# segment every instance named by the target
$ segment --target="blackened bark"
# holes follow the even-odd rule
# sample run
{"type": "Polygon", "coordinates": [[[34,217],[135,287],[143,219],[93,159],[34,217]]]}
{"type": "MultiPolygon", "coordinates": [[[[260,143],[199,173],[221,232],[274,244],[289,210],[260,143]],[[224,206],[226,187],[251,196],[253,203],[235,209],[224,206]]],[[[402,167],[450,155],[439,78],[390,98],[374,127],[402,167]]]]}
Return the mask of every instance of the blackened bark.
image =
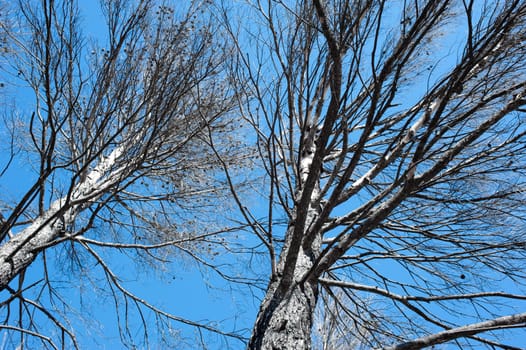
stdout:
{"type": "Polygon", "coordinates": [[[318,294],[316,282],[309,281],[295,285],[284,294],[278,293],[274,293],[269,301],[264,302],[265,307],[261,309],[257,319],[253,334],[248,347],[250,349],[295,350],[310,349],[311,345],[311,339],[310,337],[314,311],[318,294]]]}
{"type": "Polygon", "coordinates": [[[314,160],[317,149],[317,138],[316,125],[311,125],[305,132],[299,164],[299,182],[296,194],[296,206],[285,236],[285,242],[281,251],[276,273],[270,282],[265,298],[260,307],[248,348],[252,350],[260,349],[279,350],[302,350],[311,348],[311,330],[318,294],[318,283],[316,277],[310,273],[316,260],[320,254],[321,236],[318,231],[310,232],[321,212],[319,178],[321,163],[314,160]]]}
{"type": "MultiPolygon", "coordinates": [[[[252,350],[260,349],[277,350],[305,350],[311,348],[311,331],[314,313],[318,296],[318,278],[306,278],[310,272],[319,254],[321,243],[321,236],[317,234],[305,251],[304,247],[300,247],[295,260],[292,282],[283,273],[291,244],[290,240],[295,229],[292,223],[287,232],[287,240],[280,255],[277,274],[269,284],[265,298],[260,307],[248,348],[252,350]]],[[[319,214],[320,208],[311,206],[307,215],[307,229],[319,214]]]]}

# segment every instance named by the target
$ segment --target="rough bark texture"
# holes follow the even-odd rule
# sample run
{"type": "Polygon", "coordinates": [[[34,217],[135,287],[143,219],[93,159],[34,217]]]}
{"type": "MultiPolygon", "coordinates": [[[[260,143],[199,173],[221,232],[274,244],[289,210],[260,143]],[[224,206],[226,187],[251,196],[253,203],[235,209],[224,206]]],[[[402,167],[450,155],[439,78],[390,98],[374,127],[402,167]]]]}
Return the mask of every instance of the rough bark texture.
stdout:
{"type": "Polygon", "coordinates": [[[40,251],[48,244],[52,242],[63,233],[65,228],[73,223],[76,217],[86,203],[97,198],[103,192],[104,188],[110,188],[113,184],[117,183],[123,168],[111,171],[117,160],[123,154],[124,147],[118,147],[107,157],[103,158],[95,168],[87,174],[86,178],[71,189],[70,194],[58,199],[51,204],[49,209],[45,213],[38,217],[26,228],[0,247],[0,291],[5,289],[10,282],[24,269],[32,263],[40,251]]]}
{"type": "Polygon", "coordinates": [[[49,224],[41,226],[45,220],[38,220],[22,232],[11,239],[2,246],[0,250],[0,291],[5,289],[8,284],[24,269],[32,263],[43,245],[50,242],[58,236],[60,230],[49,224]]]}
{"type": "MultiPolygon", "coordinates": [[[[315,259],[316,252],[299,249],[293,281],[289,285],[281,276],[271,281],[268,288],[266,296],[259,311],[251,340],[249,344],[249,349],[267,349],[284,350],[311,349],[311,331],[314,312],[318,295],[317,280],[302,281],[303,277],[308,273],[315,259]]],[[[284,249],[282,256],[286,255],[288,249],[284,249]]],[[[281,271],[283,266],[278,267],[281,271]]]]}
{"type": "Polygon", "coordinates": [[[276,275],[272,277],[264,300],[260,308],[248,349],[298,350],[311,348],[311,331],[318,293],[318,283],[316,278],[310,276],[311,270],[319,254],[321,245],[321,235],[317,232],[310,232],[311,227],[320,214],[321,208],[319,201],[319,181],[316,174],[312,174],[313,161],[316,150],[316,133],[312,132],[307,135],[299,164],[300,185],[296,194],[297,204],[294,214],[294,218],[290,223],[285,238],[285,243],[281,252],[276,275]],[[309,186],[309,179],[315,175],[314,186],[309,186]]]}
{"type": "Polygon", "coordinates": [[[311,332],[313,311],[316,305],[317,293],[317,288],[316,283],[307,282],[305,283],[296,285],[283,295],[276,293],[272,296],[270,300],[263,302],[266,306],[258,316],[252,339],[249,345],[249,349],[268,349],[285,350],[310,349],[311,340],[310,337],[311,332]]]}

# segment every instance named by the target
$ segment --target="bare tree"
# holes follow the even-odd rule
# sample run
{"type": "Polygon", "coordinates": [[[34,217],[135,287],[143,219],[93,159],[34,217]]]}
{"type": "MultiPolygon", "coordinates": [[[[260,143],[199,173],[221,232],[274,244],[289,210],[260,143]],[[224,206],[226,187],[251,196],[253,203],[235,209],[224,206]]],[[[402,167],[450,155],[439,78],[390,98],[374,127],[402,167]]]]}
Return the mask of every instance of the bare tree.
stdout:
{"type": "Polygon", "coordinates": [[[94,41],[82,33],[83,22],[75,1],[55,0],[29,1],[3,2],[0,22],[3,92],[0,182],[4,180],[0,220],[0,282],[2,319],[0,329],[10,336],[2,338],[2,347],[78,348],[77,331],[67,316],[74,312],[70,303],[61,296],[60,287],[66,278],[50,266],[58,259],[72,266],[72,271],[93,282],[91,292],[108,294],[116,308],[122,342],[130,347],[138,340],[146,348],[150,341],[172,340],[173,323],[182,322],[206,331],[226,334],[206,323],[201,324],[167,313],[131,292],[111,264],[117,255],[130,257],[138,262],[158,266],[174,255],[204,263],[208,254],[207,244],[223,245],[225,241],[214,238],[217,232],[225,232],[220,221],[214,219],[216,208],[226,195],[226,187],[217,171],[221,164],[240,165],[248,152],[236,137],[238,124],[233,123],[233,109],[237,98],[228,85],[223,66],[232,53],[218,35],[210,10],[211,2],[189,2],[172,7],[153,0],[121,1],[101,0],[107,33],[102,41],[94,41]],[[24,280],[25,272],[34,262],[41,266],[40,279],[24,280]],[[20,179],[17,187],[6,179],[14,171],[20,179]],[[138,338],[134,326],[138,321],[142,326],[138,338]],[[7,185],[19,188],[9,193],[7,185]]]}
{"type": "Polygon", "coordinates": [[[312,0],[295,2],[273,1],[247,2],[246,7],[225,9],[225,17],[256,18],[251,26],[230,20],[227,25],[241,52],[234,73],[250,96],[240,102],[246,120],[254,126],[261,163],[267,177],[266,199],[268,203],[266,220],[255,220],[256,215],[240,202],[239,209],[267,252],[269,280],[248,347],[252,349],[310,349],[316,303],[323,296],[324,304],[336,308],[328,318],[344,320],[366,348],[416,349],[449,341],[461,348],[472,346],[513,349],[503,338],[503,329],[519,335],[526,322],[524,311],[525,256],[525,209],[526,129],[524,125],[526,97],[526,2],[518,0],[496,1],[453,1],[312,0]]]}
{"type": "Polygon", "coordinates": [[[2,329],[11,334],[10,345],[38,344],[46,348],[78,347],[74,328],[65,315],[72,312],[67,300],[61,299],[59,279],[48,265],[60,254],[101,292],[112,296],[124,345],[133,347],[137,339],[133,325],[139,319],[143,347],[174,337],[173,321],[244,341],[243,332],[229,332],[169,314],[127,289],[108,256],[120,251],[143,263],[159,264],[174,256],[185,256],[214,271],[231,283],[242,283],[252,293],[263,280],[268,283],[250,339],[246,339],[249,349],[309,349],[314,337],[326,347],[417,349],[449,341],[459,347],[518,348],[505,343],[504,331],[519,335],[525,324],[525,210],[526,128],[524,124],[526,81],[526,2],[519,0],[491,1],[478,0],[400,1],[362,0],[255,1],[231,6],[225,1],[223,28],[212,15],[220,12],[207,1],[182,3],[173,8],[152,0],[102,1],[108,31],[106,43],[93,46],[80,31],[77,9],[73,1],[44,0],[37,2],[19,0],[16,12],[8,12],[12,3],[2,5],[0,42],[5,82],[26,82],[15,106],[3,103],[2,180],[22,159],[27,165],[28,188],[14,200],[2,199],[0,263],[2,329]],[[242,193],[246,147],[236,142],[237,115],[252,127],[264,187],[254,187],[265,201],[247,202],[242,193]],[[230,253],[249,253],[244,276],[206,260],[209,246],[230,253]],[[237,206],[238,216],[210,225],[216,204],[230,197],[237,206]],[[248,229],[258,241],[243,240],[216,234],[248,229]],[[42,279],[25,280],[25,270],[41,262],[42,279]],[[227,40],[237,46],[237,56],[219,39],[224,29],[231,35],[227,40]],[[146,312],[154,316],[154,336],[146,312]],[[267,266],[257,266],[263,253],[267,266]],[[322,320],[315,324],[316,311],[322,320]]]}

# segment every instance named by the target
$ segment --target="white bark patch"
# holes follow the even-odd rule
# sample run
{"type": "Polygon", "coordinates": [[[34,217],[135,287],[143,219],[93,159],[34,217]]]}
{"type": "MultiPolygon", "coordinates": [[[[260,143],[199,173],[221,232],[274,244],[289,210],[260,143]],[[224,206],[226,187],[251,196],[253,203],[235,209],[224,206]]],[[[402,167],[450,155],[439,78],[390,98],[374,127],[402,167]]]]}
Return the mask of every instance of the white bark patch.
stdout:
{"type": "MultiPolygon", "coordinates": [[[[377,163],[371,168],[361,177],[352,184],[351,188],[361,187],[371,182],[374,177],[387,165],[393,161],[397,157],[399,153],[416,135],[419,130],[426,124],[430,117],[440,105],[442,100],[439,98],[430,103],[429,107],[424,112],[413,124],[407,131],[403,138],[399,142],[392,151],[385,155],[381,162],[377,163]]],[[[414,167],[410,170],[414,172],[414,167]]]]}
{"type": "Polygon", "coordinates": [[[72,224],[78,214],[80,207],[87,201],[91,201],[101,194],[109,186],[118,179],[123,167],[110,171],[124,152],[124,147],[120,146],[113,150],[107,157],[103,158],[95,168],[86,176],[85,180],[77,184],[70,192],[70,196],[65,196],[54,201],[43,215],[35,219],[32,224],[13,237],[0,248],[0,290],[3,290],[8,283],[24,268],[30,265],[38,253],[41,247],[51,242],[59,236],[65,225],[72,224]],[[68,209],[64,210],[65,205],[72,205],[68,209]]]}
{"type": "Polygon", "coordinates": [[[305,156],[304,154],[300,162],[300,170],[302,184],[306,181],[309,174],[313,159],[315,151],[315,150],[310,149],[305,156]]]}
{"type": "Polygon", "coordinates": [[[85,181],[77,185],[73,192],[72,198],[77,199],[81,198],[83,194],[91,193],[96,188],[101,187],[101,183],[98,183],[116,163],[119,157],[123,154],[124,150],[124,146],[119,146],[112,151],[107,157],[103,157],[99,163],[86,177],[85,181]]]}

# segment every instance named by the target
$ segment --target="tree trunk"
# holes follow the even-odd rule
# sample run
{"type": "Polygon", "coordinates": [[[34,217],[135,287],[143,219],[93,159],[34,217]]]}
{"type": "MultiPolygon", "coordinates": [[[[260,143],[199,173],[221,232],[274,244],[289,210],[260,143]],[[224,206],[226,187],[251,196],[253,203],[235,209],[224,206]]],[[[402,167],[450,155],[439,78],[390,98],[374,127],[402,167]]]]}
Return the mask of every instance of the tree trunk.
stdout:
{"type": "Polygon", "coordinates": [[[118,182],[126,168],[122,167],[112,170],[120,156],[124,153],[126,145],[119,145],[107,157],[103,157],[94,169],[89,172],[84,179],[71,189],[68,195],[54,201],[43,215],[35,219],[33,223],[12,238],[0,247],[0,291],[4,290],[15,277],[32,263],[43,248],[65,232],[63,231],[74,222],[79,212],[86,208],[88,204],[96,200],[102,194],[118,182]]]}
{"type": "Polygon", "coordinates": [[[315,261],[319,255],[322,239],[320,233],[309,231],[320,214],[321,206],[319,199],[319,174],[321,170],[320,164],[312,173],[314,155],[317,150],[316,140],[318,136],[315,125],[311,125],[304,136],[303,148],[299,164],[299,184],[296,194],[296,206],[285,236],[285,242],[281,251],[276,273],[272,277],[265,298],[262,302],[248,347],[249,349],[288,350],[311,349],[311,331],[318,294],[318,278],[310,274],[315,261]]]}
{"type": "MultiPolygon", "coordinates": [[[[314,277],[308,277],[315,261],[319,255],[321,243],[321,237],[317,232],[306,248],[301,244],[296,253],[289,254],[294,248],[293,240],[297,238],[300,243],[304,243],[306,232],[300,237],[294,237],[295,226],[291,224],[288,229],[284,246],[280,255],[280,261],[277,268],[277,272],[269,284],[265,298],[261,304],[248,348],[252,350],[260,349],[277,350],[299,350],[311,348],[311,331],[314,313],[318,296],[318,279],[314,277]],[[285,265],[294,260],[294,270],[288,277],[285,265]]],[[[306,228],[310,227],[310,223],[319,215],[319,206],[315,207],[310,206],[306,218],[306,228]]]]}
{"type": "Polygon", "coordinates": [[[318,293],[317,286],[317,281],[311,280],[305,282],[295,281],[286,291],[279,291],[280,280],[270,282],[266,297],[263,302],[257,317],[253,332],[248,348],[252,350],[258,349],[281,350],[293,350],[310,349],[311,345],[311,332],[314,310],[315,310],[318,293]]]}
{"type": "Polygon", "coordinates": [[[34,260],[43,246],[54,240],[59,234],[59,228],[50,223],[44,224],[47,218],[45,217],[38,219],[31,225],[22,232],[18,234],[0,247],[0,291],[4,290],[7,286],[21,271],[29,266],[34,260]]]}

